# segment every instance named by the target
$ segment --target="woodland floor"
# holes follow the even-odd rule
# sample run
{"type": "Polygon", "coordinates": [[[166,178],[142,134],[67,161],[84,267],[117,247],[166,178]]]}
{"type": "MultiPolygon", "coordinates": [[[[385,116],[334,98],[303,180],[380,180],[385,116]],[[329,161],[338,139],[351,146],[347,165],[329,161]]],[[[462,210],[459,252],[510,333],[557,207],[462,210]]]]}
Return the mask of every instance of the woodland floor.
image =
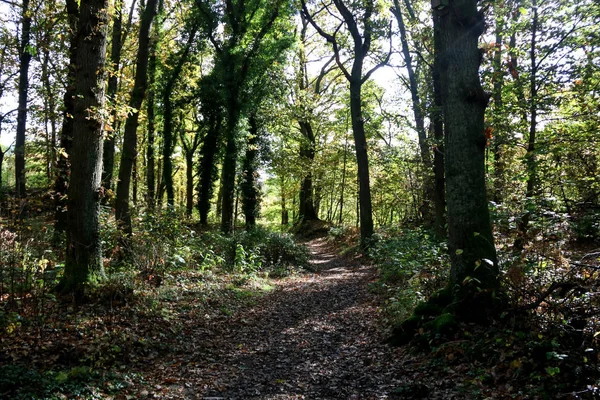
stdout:
{"type": "Polygon", "coordinates": [[[149,397],[197,399],[372,399],[405,398],[452,399],[466,398],[456,392],[457,381],[451,377],[455,371],[446,371],[446,377],[435,376],[419,355],[409,355],[405,349],[391,347],[382,343],[388,333],[377,297],[368,287],[377,279],[375,268],[361,264],[360,259],[342,258],[335,254],[324,239],[317,239],[308,243],[311,254],[311,264],[316,272],[274,281],[277,289],[261,298],[253,305],[237,311],[234,315],[208,320],[202,317],[190,319],[186,331],[186,340],[170,352],[161,356],[159,370],[156,364],[148,365],[143,374],[150,385],[139,393],[149,397]],[[400,387],[407,395],[396,393],[400,387]]]}
{"type": "MultiPolygon", "coordinates": [[[[480,399],[524,398],[506,395],[519,389],[510,387],[510,378],[499,378],[485,389],[477,378],[477,368],[471,362],[461,361],[461,343],[450,343],[426,354],[407,347],[393,348],[383,343],[389,333],[389,323],[383,310],[384,297],[377,293],[377,270],[358,258],[339,256],[324,238],[307,242],[311,253],[312,272],[299,273],[282,279],[267,278],[251,288],[249,282],[234,282],[230,276],[203,272],[184,278],[168,276],[154,294],[160,293],[160,304],[143,299],[140,293],[128,300],[112,292],[109,303],[101,297],[90,305],[55,303],[40,328],[22,326],[10,335],[0,335],[0,367],[23,365],[30,370],[51,372],[50,382],[63,384],[49,391],[43,387],[30,390],[39,398],[113,399],[117,400],[149,398],[171,399],[480,399]],[[62,383],[81,380],[85,390],[80,394],[62,383]]],[[[32,398],[10,383],[26,377],[18,372],[11,378],[0,376],[1,398],[16,398],[11,393],[20,393],[22,398],[32,398]]],[[[19,385],[32,385],[36,378],[19,385]]]]}

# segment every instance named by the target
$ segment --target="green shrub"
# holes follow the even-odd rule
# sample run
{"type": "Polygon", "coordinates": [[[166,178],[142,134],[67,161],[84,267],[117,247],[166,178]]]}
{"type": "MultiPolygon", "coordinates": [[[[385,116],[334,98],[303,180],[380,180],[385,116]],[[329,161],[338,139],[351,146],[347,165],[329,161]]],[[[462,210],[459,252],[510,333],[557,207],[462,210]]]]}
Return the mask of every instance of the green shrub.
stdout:
{"type": "Polygon", "coordinates": [[[393,320],[399,322],[409,317],[417,304],[424,300],[446,283],[449,269],[449,258],[447,254],[446,244],[435,240],[434,236],[422,229],[403,230],[396,228],[389,228],[377,234],[378,237],[371,252],[373,258],[380,271],[380,279],[383,287],[387,288],[388,293],[387,310],[393,320]]]}

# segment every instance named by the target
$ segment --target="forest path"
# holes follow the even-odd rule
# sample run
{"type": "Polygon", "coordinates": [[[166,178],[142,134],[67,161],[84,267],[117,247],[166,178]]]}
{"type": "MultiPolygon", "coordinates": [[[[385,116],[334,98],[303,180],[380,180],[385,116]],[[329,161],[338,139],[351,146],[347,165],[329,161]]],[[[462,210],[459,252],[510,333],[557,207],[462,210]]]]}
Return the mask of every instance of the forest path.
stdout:
{"type": "MultiPolygon", "coordinates": [[[[178,383],[160,387],[160,398],[215,399],[379,399],[397,398],[392,393],[400,386],[412,385],[427,373],[417,368],[408,375],[404,369],[410,364],[414,370],[416,359],[407,355],[404,349],[392,348],[382,343],[386,335],[385,326],[376,295],[369,291],[369,284],[376,281],[376,270],[355,260],[337,256],[324,239],[317,239],[308,243],[311,253],[311,262],[316,272],[274,281],[278,289],[259,299],[255,304],[228,317],[208,324],[200,318],[192,323],[197,325],[186,335],[187,349],[179,349],[181,355],[161,372],[162,382],[178,383]]],[[[427,398],[454,398],[429,394],[427,398]]],[[[413,392],[410,398],[424,398],[413,392]]],[[[163,359],[161,365],[168,365],[169,361],[163,359]]]]}

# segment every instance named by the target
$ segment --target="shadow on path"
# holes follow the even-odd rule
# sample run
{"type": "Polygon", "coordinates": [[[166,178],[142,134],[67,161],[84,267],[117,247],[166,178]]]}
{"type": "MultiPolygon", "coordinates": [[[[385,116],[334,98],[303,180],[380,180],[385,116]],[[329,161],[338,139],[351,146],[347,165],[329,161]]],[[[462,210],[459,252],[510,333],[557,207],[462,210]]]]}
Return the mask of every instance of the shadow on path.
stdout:
{"type": "Polygon", "coordinates": [[[195,349],[186,355],[187,362],[174,364],[170,374],[177,376],[179,383],[169,388],[169,398],[202,399],[381,399],[395,398],[392,391],[407,380],[402,371],[409,362],[402,349],[394,349],[382,344],[384,337],[382,317],[374,295],[368,291],[368,285],[376,279],[375,270],[356,261],[342,259],[330,251],[323,240],[318,239],[308,243],[312,254],[312,264],[318,272],[277,281],[278,288],[275,292],[260,299],[258,304],[226,320],[221,320],[207,332],[205,322],[198,320],[196,330],[191,332],[195,349]]]}

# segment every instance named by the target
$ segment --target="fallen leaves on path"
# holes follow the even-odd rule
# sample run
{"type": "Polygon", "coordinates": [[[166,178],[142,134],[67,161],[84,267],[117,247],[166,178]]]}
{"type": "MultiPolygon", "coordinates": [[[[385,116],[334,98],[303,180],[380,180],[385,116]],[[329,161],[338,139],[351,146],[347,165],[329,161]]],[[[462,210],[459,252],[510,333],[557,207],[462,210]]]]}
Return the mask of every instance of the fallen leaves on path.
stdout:
{"type": "MultiPolygon", "coordinates": [[[[116,308],[66,310],[54,328],[46,327],[44,331],[23,330],[23,336],[2,340],[8,351],[0,351],[0,363],[17,362],[44,369],[65,370],[84,363],[95,370],[121,375],[120,384],[106,380],[102,386],[94,389],[95,398],[133,399],[142,398],[183,399],[462,399],[457,390],[465,371],[455,370],[437,371],[420,355],[410,355],[406,349],[391,348],[383,343],[389,331],[379,304],[384,300],[368,289],[377,279],[376,268],[362,263],[360,258],[339,257],[323,238],[308,242],[313,272],[269,281],[267,290],[243,287],[248,284],[226,275],[206,275],[188,276],[185,281],[167,278],[160,295],[162,305],[153,310],[143,308],[156,306],[153,302],[120,305],[116,308]]],[[[66,398],[76,398],[72,393],[65,393],[66,398]]]]}

